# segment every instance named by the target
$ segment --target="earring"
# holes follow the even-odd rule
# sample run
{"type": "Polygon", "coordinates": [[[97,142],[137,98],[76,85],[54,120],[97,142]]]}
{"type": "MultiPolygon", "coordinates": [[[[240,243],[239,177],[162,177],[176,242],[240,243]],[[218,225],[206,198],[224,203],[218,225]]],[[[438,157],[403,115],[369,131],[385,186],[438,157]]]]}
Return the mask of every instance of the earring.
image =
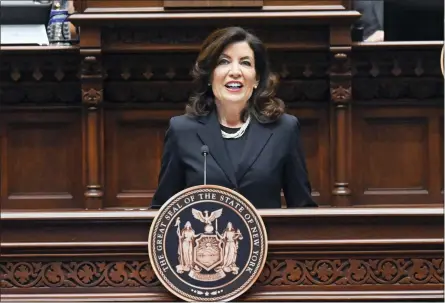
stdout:
{"type": "Polygon", "coordinates": [[[211,86],[211,83],[208,83],[208,86],[211,86]]]}

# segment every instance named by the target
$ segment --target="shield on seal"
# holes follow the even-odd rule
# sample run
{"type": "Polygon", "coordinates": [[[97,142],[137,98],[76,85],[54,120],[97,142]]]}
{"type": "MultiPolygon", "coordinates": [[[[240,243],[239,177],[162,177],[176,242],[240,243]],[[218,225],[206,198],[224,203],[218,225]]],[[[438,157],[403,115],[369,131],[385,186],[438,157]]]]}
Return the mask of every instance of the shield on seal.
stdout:
{"type": "Polygon", "coordinates": [[[218,239],[217,235],[201,235],[195,240],[196,246],[194,252],[194,261],[195,263],[208,271],[210,271],[221,263],[223,259],[223,254],[222,241],[218,239]]]}

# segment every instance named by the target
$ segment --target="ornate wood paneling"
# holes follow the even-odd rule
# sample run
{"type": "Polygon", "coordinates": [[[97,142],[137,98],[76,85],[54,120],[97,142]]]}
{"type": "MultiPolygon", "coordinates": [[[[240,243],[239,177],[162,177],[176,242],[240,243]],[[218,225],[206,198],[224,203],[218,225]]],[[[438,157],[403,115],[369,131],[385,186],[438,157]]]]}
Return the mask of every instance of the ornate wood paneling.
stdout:
{"type": "Polygon", "coordinates": [[[46,105],[55,106],[75,106],[79,104],[80,100],[80,75],[79,58],[75,47],[59,47],[61,48],[48,47],[43,49],[35,47],[23,48],[2,46],[0,66],[0,108],[4,109],[5,106],[21,106],[25,105],[32,106],[46,105]]]}
{"type": "Polygon", "coordinates": [[[82,139],[80,100],[80,74],[79,59],[75,47],[45,48],[31,47],[27,48],[1,47],[2,58],[0,68],[0,123],[1,151],[0,172],[2,208],[15,209],[83,208],[83,199],[82,194],[83,178],[82,139]]]}
{"type": "MultiPolygon", "coordinates": [[[[356,44],[350,49],[342,46],[345,41],[331,34],[330,40],[341,46],[331,47],[330,54],[323,50],[287,49],[285,44],[277,44],[277,48],[269,49],[272,68],[282,78],[277,95],[284,100],[289,111],[302,121],[302,135],[315,198],[321,205],[443,204],[443,128],[443,82],[437,60],[440,50],[439,44],[356,44]],[[345,201],[336,200],[347,196],[345,201]]],[[[44,141],[36,141],[40,131],[46,133],[40,138],[61,142],[70,150],[83,149],[74,171],[79,172],[66,178],[83,184],[84,198],[58,185],[64,178],[57,178],[57,182],[42,185],[43,192],[58,193],[62,200],[53,199],[45,194],[40,196],[39,204],[29,202],[19,207],[85,207],[89,208],[110,207],[147,207],[156,185],[163,136],[169,117],[183,112],[184,105],[193,87],[189,73],[197,52],[186,48],[182,51],[121,54],[111,53],[101,54],[97,32],[87,30],[82,53],[77,53],[75,48],[48,49],[49,57],[40,49],[2,49],[1,82],[0,114],[9,116],[15,124],[2,123],[2,199],[8,199],[9,185],[22,178],[20,171],[29,169],[21,164],[20,170],[9,168],[11,156],[11,144],[21,139],[38,147],[29,147],[29,155],[34,148],[43,148],[44,141]],[[47,116],[41,116],[38,128],[19,133],[7,129],[13,125],[27,126],[26,120],[29,115],[40,116],[41,108],[52,109],[65,107],[63,113],[72,118],[52,126],[45,126],[47,116]],[[81,139],[74,147],[70,145],[79,135],[67,137],[77,127],[83,132],[81,139]],[[84,200],[75,202],[62,192],[84,200]],[[145,169],[135,170],[137,163],[145,169]],[[82,121],[78,115],[82,106],[82,121]],[[130,152],[137,147],[138,152],[130,152]]],[[[185,47],[183,41],[175,45],[173,35],[166,35],[166,43],[177,48],[185,47]]],[[[29,183],[42,184],[37,174],[26,174],[29,183]]],[[[45,155],[39,158],[47,161],[39,167],[51,167],[53,156],[45,155]]],[[[125,44],[137,46],[138,36],[135,32],[125,44]]],[[[63,162],[62,153],[56,153],[55,161],[63,162]]],[[[275,41],[287,41],[285,32],[275,41]]],[[[150,45],[149,40],[141,39],[143,45],[150,45]]],[[[18,188],[30,192],[39,190],[18,188]]],[[[6,202],[3,207],[14,207],[6,202]]],[[[191,42],[199,40],[190,36],[191,42]]],[[[261,32],[269,39],[267,32],[261,32]]]]}
{"type": "MultiPolygon", "coordinates": [[[[271,288],[279,292],[281,288],[298,287],[302,290],[317,288],[343,286],[353,288],[359,286],[398,286],[406,289],[410,286],[436,285],[438,290],[444,281],[444,265],[443,258],[406,258],[401,257],[359,258],[320,258],[268,259],[262,273],[253,287],[256,291],[271,288]]],[[[50,287],[67,288],[132,288],[141,288],[148,292],[150,287],[160,286],[160,284],[149,262],[142,260],[128,260],[116,261],[103,259],[87,261],[72,261],[66,260],[53,262],[40,260],[7,262],[0,263],[0,267],[4,275],[0,286],[6,290],[50,287]]]]}
{"type": "MultiPolygon", "coordinates": [[[[104,101],[106,122],[105,127],[106,195],[104,207],[146,207],[150,205],[151,197],[156,187],[164,134],[170,117],[184,112],[184,106],[193,87],[190,75],[190,69],[197,54],[193,52],[164,54],[156,52],[149,55],[104,55],[105,89],[104,101]]],[[[271,59],[274,70],[282,80],[277,95],[286,102],[290,112],[301,119],[305,146],[309,156],[309,167],[314,185],[314,197],[320,203],[329,205],[330,195],[329,175],[320,172],[329,170],[329,148],[326,144],[329,135],[328,112],[329,85],[326,76],[328,61],[326,55],[321,52],[304,52],[296,53],[271,50],[271,59]]]]}
{"type": "MultiPolygon", "coordinates": [[[[326,300],[330,301],[354,298],[358,300],[438,300],[443,297],[443,208],[393,208],[347,209],[336,208],[332,209],[274,210],[260,210],[268,230],[269,246],[269,256],[262,273],[254,286],[239,300],[260,301],[285,300],[289,301],[326,300]]],[[[2,257],[0,261],[2,300],[25,300],[31,298],[46,301],[53,299],[117,299],[153,301],[171,301],[176,299],[161,287],[148,261],[147,246],[147,233],[155,211],[83,211],[85,212],[31,213],[5,212],[2,218],[2,257]],[[28,236],[30,231],[35,231],[31,240],[28,236]]]]}
{"type": "Polygon", "coordinates": [[[439,62],[442,43],[418,44],[411,42],[399,45],[388,42],[382,45],[374,44],[358,44],[354,47],[352,73],[353,71],[353,89],[354,103],[365,105],[406,104],[408,102],[418,105],[439,105],[443,99],[443,79],[439,62]]]}
{"type": "Polygon", "coordinates": [[[406,44],[404,48],[389,44],[384,47],[376,48],[376,45],[363,45],[354,52],[353,71],[353,118],[352,127],[354,152],[352,157],[354,181],[354,204],[365,205],[390,204],[428,204],[443,203],[443,87],[443,80],[437,60],[440,53],[440,47],[431,48],[424,45],[406,44]]]}
{"type": "Polygon", "coordinates": [[[22,112],[18,113],[0,112],[0,133],[2,133],[1,150],[1,200],[3,209],[50,209],[83,208],[82,187],[82,173],[83,169],[81,149],[82,145],[80,124],[81,118],[80,111],[60,110],[47,112],[22,112]]]}
{"type": "Polygon", "coordinates": [[[329,73],[330,79],[331,131],[333,184],[332,189],[332,205],[337,206],[347,206],[351,205],[350,173],[348,165],[348,159],[351,155],[350,146],[350,132],[349,132],[351,105],[352,98],[351,93],[351,54],[351,42],[350,37],[346,34],[339,34],[341,31],[335,31],[335,26],[331,27],[330,56],[331,61],[329,73]]]}
{"type": "Polygon", "coordinates": [[[131,110],[110,110],[105,113],[106,124],[105,145],[105,161],[107,169],[105,175],[105,180],[107,188],[104,207],[123,207],[127,208],[131,207],[148,208],[151,204],[151,199],[157,186],[160,162],[165,131],[168,125],[169,118],[175,115],[175,112],[169,111],[131,110]]]}
{"type": "Polygon", "coordinates": [[[2,300],[96,300],[169,301],[176,300],[160,286],[149,265],[146,246],[150,223],[156,212],[146,210],[156,187],[164,133],[170,117],[181,113],[193,87],[189,73],[202,41],[213,29],[226,25],[240,25],[254,30],[267,44],[273,69],[282,78],[277,95],[285,101],[288,112],[300,118],[303,143],[315,200],[327,208],[259,210],[266,223],[269,240],[269,256],[262,275],[255,285],[241,300],[259,301],[358,300],[443,300],[443,80],[439,65],[440,43],[410,43],[352,44],[350,37],[350,25],[360,14],[349,10],[350,0],[315,0],[299,1],[265,0],[263,9],[247,11],[166,12],[162,6],[163,0],[125,1],[77,0],[76,9],[87,13],[73,15],[71,21],[82,27],[79,47],[2,47],[0,69],[0,191],[2,211],[2,236],[0,264],[2,300]],[[67,208],[89,210],[63,212],[67,208]],[[342,209],[337,206],[368,206],[342,209]],[[39,211],[19,212],[10,209],[39,211]],[[440,207],[426,208],[429,203],[440,207]]]}
{"type": "Polygon", "coordinates": [[[69,288],[90,287],[145,287],[156,286],[160,284],[155,275],[148,261],[78,261],[42,262],[38,260],[34,262],[8,262],[0,265],[4,276],[1,283],[1,288],[30,288],[53,287],[64,287],[69,288]]]}
{"type": "MultiPolygon", "coordinates": [[[[197,54],[193,52],[187,52],[183,54],[154,52],[149,55],[136,54],[130,55],[104,55],[105,81],[105,103],[124,104],[135,106],[146,106],[150,104],[152,108],[175,108],[183,109],[193,88],[190,72],[197,54]]],[[[309,102],[327,102],[329,95],[329,84],[326,75],[329,64],[327,56],[323,52],[317,51],[309,52],[305,51],[289,52],[276,50],[269,53],[273,71],[279,75],[281,82],[276,95],[285,101],[288,107],[298,107],[307,106],[309,102]]]]}
{"type": "MultiPolygon", "coordinates": [[[[349,174],[351,194],[348,203],[353,205],[406,204],[443,204],[443,126],[443,81],[436,58],[440,50],[436,45],[408,45],[354,45],[351,54],[352,93],[351,112],[338,121],[335,114],[349,97],[339,90],[346,84],[338,84],[349,76],[340,74],[338,68],[324,51],[294,51],[274,49],[270,51],[271,66],[281,79],[277,95],[285,101],[288,111],[302,120],[302,135],[315,199],[322,205],[338,205],[331,192],[335,186],[335,173],[349,174]],[[350,157],[345,156],[350,143],[350,157]],[[343,128],[341,137],[335,132],[343,128]],[[339,89],[330,87],[337,84],[339,89]]],[[[72,49],[50,50],[53,60],[43,55],[44,51],[31,50],[32,57],[28,57],[26,52],[3,51],[1,93],[0,114],[11,117],[2,123],[3,153],[2,184],[21,179],[18,171],[7,169],[8,143],[21,138],[29,143],[38,140],[30,133],[43,132],[53,140],[66,143],[68,150],[82,148],[83,154],[76,163],[77,176],[70,174],[69,179],[82,181],[85,198],[69,193],[84,202],[67,199],[65,204],[54,204],[55,200],[42,195],[39,204],[26,204],[26,207],[88,207],[147,207],[155,187],[164,132],[169,118],[183,112],[184,105],[193,87],[189,73],[196,55],[194,51],[166,53],[154,52],[147,54],[108,54],[96,56],[81,55],[83,66],[72,49]],[[13,125],[26,125],[29,115],[40,117],[41,109],[60,109],[71,118],[67,120],[52,117],[51,111],[37,119],[42,123],[37,129],[30,129],[26,139],[24,131],[14,138],[7,128],[13,125]],[[103,88],[103,102],[99,105],[88,91],[94,91],[98,82],[103,88]],[[72,149],[70,142],[79,136],[67,136],[76,128],[83,133],[81,139],[72,149]],[[50,132],[44,116],[59,122],[50,132]],[[84,86],[83,107],[81,101],[80,76],[84,86]],[[137,164],[145,169],[141,170],[130,169],[137,164]],[[144,152],[130,152],[136,147],[144,152]],[[10,126],[6,121],[15,121],[10,126]]],[[[37,175],[27,174],[28,182],[38,184],[37,175]]],[[[52,156],[43,155],[47,162],[40,167],[51,167],[52,156]]],[[[9,196],[7,187],[3,185],[2,198],[9,196]]],[[[59,185],[47,192],[60,193],[59,185]]],[[[29,154],[35,153],[29,145],[29,154]]],[[[56,160],[60,158],[62,154],[57,153],[56,160]]],[[[45,183],[48,188],[54,183],[45,183]]],[[[2,207],[12,207],[11,203],[2,207]]]]}
{"type": "Polygon", "coordinates": [[[359,121],[355,125],[361,128],[355,131],[355,154],[354,169],[357,176],[357,204],[400,204],[437,203],[441,201],[441,167],[437,164],[441,162],[440,143],[438,125],[442,114],[434,109],[425,109],[421,111],[416,108],[406,108],[402,110],[398,108],[372,109],[367,108],[355,112],[355,118],[359,121]]]}

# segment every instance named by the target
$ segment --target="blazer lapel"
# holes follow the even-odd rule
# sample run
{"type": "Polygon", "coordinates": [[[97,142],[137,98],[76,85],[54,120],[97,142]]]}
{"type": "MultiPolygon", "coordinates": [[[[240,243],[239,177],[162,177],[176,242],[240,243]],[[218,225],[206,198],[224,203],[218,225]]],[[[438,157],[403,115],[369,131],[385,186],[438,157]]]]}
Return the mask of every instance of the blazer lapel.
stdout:
{"type": "Polygon", "coordinates": [[[203,143],[209,147],[209,152],[210,154],[224,172],[227,177],[234,186],[237,187],[237,183],[234,170],[233,165],[226,150],[224,142],[221,134],[221,130],[217,116],[215,110],[207,115],[209,116],[202,117],[198,120],[204,125],[198,130],[198,135],[203,143]]]}
{"type": "Polygon", "coordinates": [[[273,133],[271,129],[266,126],[259,123],[256,119],[252,119],[249,127],[250,129],[248,132],[247,141],[240,161],[236,173],[236,178],[239,183],[248,170],[253,164],[259,156],[268,142],[273,133]]]}

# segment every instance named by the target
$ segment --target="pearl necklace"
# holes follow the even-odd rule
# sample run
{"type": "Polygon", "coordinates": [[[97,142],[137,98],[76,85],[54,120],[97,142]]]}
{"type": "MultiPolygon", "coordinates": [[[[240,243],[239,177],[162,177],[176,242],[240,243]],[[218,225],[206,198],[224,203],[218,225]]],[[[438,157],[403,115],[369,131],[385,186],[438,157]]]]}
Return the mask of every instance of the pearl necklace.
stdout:
{"type": "Polygon", "coordinates": [[[226,139],[233,139],[240,138],[245,132],[250,123],[251,119],[251,118],[249,115],[246,121],[238,131],[234,133],[227,133],[222,130],[221,131],[222,137],[226,139]]]}

